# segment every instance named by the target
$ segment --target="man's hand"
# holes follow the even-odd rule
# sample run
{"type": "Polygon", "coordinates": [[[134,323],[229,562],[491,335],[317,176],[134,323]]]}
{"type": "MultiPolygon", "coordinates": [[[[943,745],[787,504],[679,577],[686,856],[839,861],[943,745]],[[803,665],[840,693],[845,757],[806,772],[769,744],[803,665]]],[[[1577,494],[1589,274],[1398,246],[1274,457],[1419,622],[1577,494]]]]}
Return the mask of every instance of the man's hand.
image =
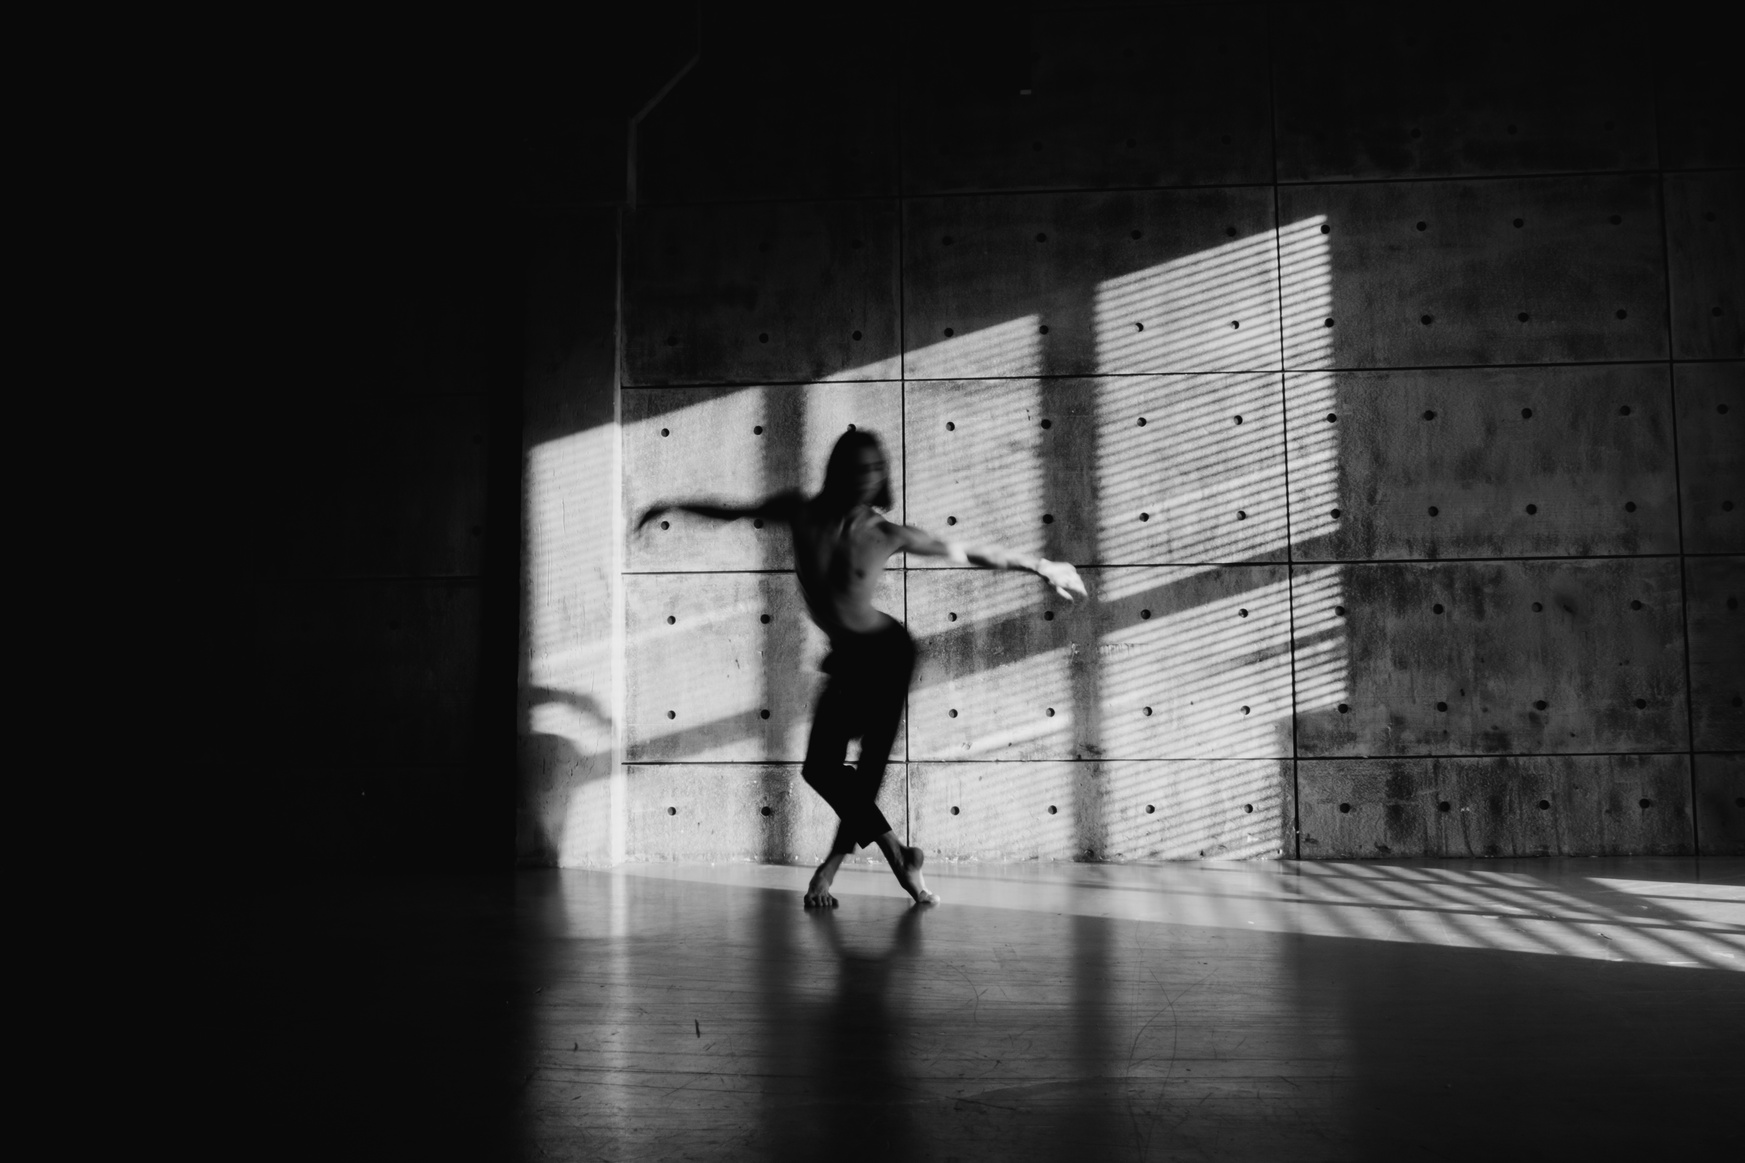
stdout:
{"type": "Polygon", "coordinates": [[[1051,585],[1059,596],[1069,601],[1088,597],[1088,593],[1075,567],[1069,563],[1050,561],[1046,559],[1040,559],[1036,571],[1047,583],[1051,585]]]}

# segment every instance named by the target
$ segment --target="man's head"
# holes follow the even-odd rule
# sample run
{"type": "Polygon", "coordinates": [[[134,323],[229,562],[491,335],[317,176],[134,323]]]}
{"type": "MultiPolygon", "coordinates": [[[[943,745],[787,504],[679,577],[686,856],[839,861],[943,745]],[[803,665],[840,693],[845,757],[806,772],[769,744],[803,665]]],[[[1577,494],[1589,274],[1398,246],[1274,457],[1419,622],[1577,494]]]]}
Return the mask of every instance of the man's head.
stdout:
{"type": "Polygon", "coordinates": [[[827,462],[823,493],[832,506],[846,509],[858,504],[865,504],[888,511],[893,504],[889,483],[889,472],[883,448],[875,433],[867,430],[851,429],[838,439],[827,462]]]}

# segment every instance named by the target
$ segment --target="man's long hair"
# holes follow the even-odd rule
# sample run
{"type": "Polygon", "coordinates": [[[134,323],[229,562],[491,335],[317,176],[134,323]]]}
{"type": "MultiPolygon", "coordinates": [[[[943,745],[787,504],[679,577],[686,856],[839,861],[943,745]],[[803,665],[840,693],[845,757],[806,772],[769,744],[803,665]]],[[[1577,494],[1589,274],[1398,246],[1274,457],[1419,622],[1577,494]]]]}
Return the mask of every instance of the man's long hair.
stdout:
{"type": "Polygon", "coordinates": [[[858,459],[860,451],[867,448],[875,449],[886,466],[884,479],[877,494],[870,502],[873,507],[887,511],[893,507],[889,462],[879,439],[873,431],[862,429],[850,429],[838,439],[827,461],[824,484],[821,495],[832,511],[846,511],[858,503],[858,459]]]}

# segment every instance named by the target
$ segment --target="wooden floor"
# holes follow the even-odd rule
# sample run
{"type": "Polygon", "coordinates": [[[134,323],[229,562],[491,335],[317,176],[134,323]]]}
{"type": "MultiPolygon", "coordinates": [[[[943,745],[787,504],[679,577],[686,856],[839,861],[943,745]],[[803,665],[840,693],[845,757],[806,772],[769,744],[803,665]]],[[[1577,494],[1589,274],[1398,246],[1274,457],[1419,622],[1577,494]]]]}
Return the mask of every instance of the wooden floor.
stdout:
{"type": "Polygon", "coordinates": [[[1738,1147],[1745,1103],[1745,862],[1542,860],[1371,864],[983,865],[929,869],[941,907],[913,909],[882,870],[850,866],[837,883],[842,908],[822,915],[799,907],[806,870],[784,867],[635,865],[608,872],[524,873],[495,880],[429,877],[330,880],[281,890],[262,927],[247,988],[265,1007],[275,1046],[262,1124],[295,1150],[350,1158],[1104,1160],[1718,1159],[1738,1147]]]}

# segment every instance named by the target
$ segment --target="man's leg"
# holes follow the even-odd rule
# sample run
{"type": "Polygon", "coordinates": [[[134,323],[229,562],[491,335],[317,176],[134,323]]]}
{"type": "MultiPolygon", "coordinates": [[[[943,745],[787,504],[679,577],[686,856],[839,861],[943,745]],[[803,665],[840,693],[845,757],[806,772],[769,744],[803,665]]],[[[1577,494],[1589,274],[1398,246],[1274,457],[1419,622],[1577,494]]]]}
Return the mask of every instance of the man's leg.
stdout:
{"type": "MultiPolygon", "coordinates": [[[[938,897],[927,890],[921,871],[925,853],[920,848],[902,845],[875,803],[902,715],[914,664],[913,647],[905,633],[882,660],[877,674],[870,675],[867,726],[862,736],[858,791],[863,806],[860,818],[867,830],[855,838],[862,843],[877,843],[898,882],[918,903],[937,904],[938,897]]],[[[844,827],[850,823],[850,817],[844,816],[844,827]]]]}
{"type": "Polygon", "coordinates": [[[802,769],[802,778],[820,794],[839,816],[839,828],[829,856],[815,871],[809,883],[804,900],[806,907],[836,907],[838,902],[829,890],[844,858],[854,850],[852,770],[843,764],[851,731],[851,705],[842,686],[834,676],[827,684],[816,707],[808,742],[807,756],[802,769]]]}

